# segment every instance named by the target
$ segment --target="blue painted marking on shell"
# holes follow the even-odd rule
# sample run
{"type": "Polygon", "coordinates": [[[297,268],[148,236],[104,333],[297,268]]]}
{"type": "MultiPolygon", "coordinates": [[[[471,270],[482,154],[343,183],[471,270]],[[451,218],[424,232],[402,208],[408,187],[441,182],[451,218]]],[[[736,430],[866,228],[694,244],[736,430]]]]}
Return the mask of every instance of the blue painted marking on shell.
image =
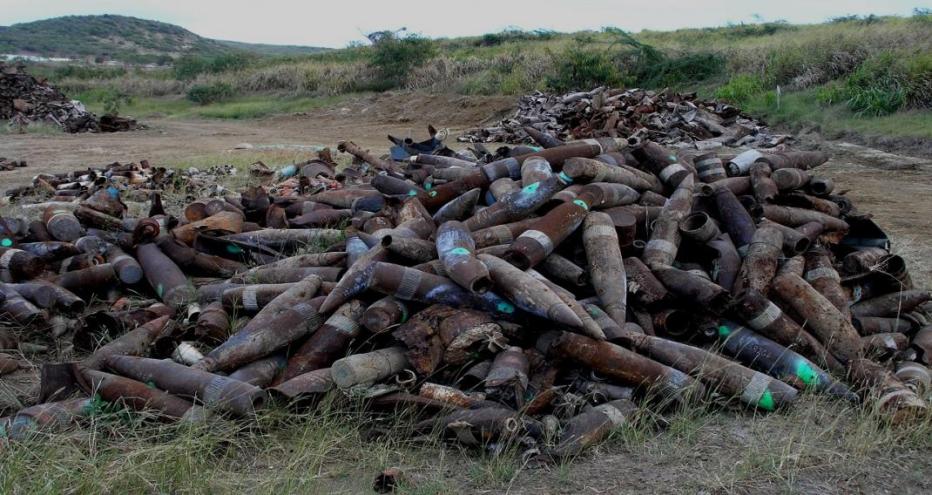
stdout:
{"type": "Polygon", "coordinates": [[[409,197],[418,195],[417,194],[417,191],[413,189],[411,189],[407,194],[409,197]]]}
{"type": "Polygon", "coordinates": [[[576,205],[586,210],[590,209],[589,208],[588,204],[584,201],[579,199],[575,199],[571,202],[576,205]]]}
{"type": "Polygon", "coordinates": [[[11,239],[7,238],[3,238],[0,242],[0,246],[5,247],[10,247],[13,245],[13,241],[11,239]]]}
{"type": "Polygon", "coordinates": [[[241,248],[235,245],[231,244],[230,244],[226,246],[227,253],[228,252],[232,254],[238,254],[242,252],[241,248]]]}
{"type": "Polygon", "coordinates": [[[540,186],[540,182],[535,182],[523,188],[521,192],[524,194],[532,194],[536,192],[539,188],[540,186]]]}
{"type": "Polygon", "coordinates": [[[558,175],[558,178],[563,182],[568,184],[573,182],[572,178],[568,176],[565,172],[561,171],[558,175]]]}
{"type": "Polygon", "coordinates": [[[457,247],[449,251],[449,254],[454,255],[460,256],[469,255],[470,253],[471,252],[467,249],[462,247],[457,247]]]}
{"type": "Polygon", "coordinates": [[[112,197],[110,198],[117,198],[119,194],[119,192],[115,187],[111,186],[110,185],[107,189],[107,193],[112,197]]]}
{"type": "Polygon", "coordinates": [[[424,185],[424,189],[428,191],[430,191],[432,188],[432,183],[428,182],[425,182],[424,185]]]}
{"type": "Polygon", "coordinates": [[[437,195],[437,191],[430,191],[429,194],[430,197],[435,197],[437,195]]]}

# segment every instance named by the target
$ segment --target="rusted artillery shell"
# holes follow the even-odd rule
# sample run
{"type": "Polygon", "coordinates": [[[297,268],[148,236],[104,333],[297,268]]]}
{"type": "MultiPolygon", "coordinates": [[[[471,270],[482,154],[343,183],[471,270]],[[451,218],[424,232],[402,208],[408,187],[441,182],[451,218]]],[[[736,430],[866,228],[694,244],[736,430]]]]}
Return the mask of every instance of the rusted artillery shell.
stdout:
{"type": "MultiPolygon", "coordinates": [[[[289,268],[293,269],[315,267],[341,267],[348,258],[348,252],[336,251],[338,252],[332,252],[297,255],[262,265],[239,273],[240,279],[247,279],[255,273],[265,269],[282,269],[289,268]]],[[[351,239],[356,242],[363,243],[356,237],[352,237],[346,241],[348,246],[352,244],[351,239]]],[[[364,247],[363,251],[368,250],[368,247],[364,247]]]]}
{"type": "Polygon", "coordinates": [[[48,318],[48,313],[42,310],[24,298],[15,290],[11,284],[0,283],[0,315],[6,315],[21,324],[28,324],[34,321],[46,321],[48,318]]]}
{"type": "Polygon", "coordinates": [[[361,161],[369,164],[378,170],[389,172],[395,172],[400,171],[400,167],[394,162],[390,160],[384,160],[374,155],[368,151],[360,147],[351,141],[340,141],[337,147],[338,151],[348,153],[352,155],[361,161]]]}
{"type": "Polygon", "coordinates": [[[0,247],[0,268],[7,270],[12,274],[15,280],[31,279],[36,277],[41,274],[45,267],[45,263],[39,258],[29,252],[19,249],[8,247],[0,247]]]}
{"type": "MultiPolygon", "coordinates": [[[[138,356],[147,354],[153,343],[159,338],[172,332],[174,328],[169,316],[163,316],[152,320],[120,336],[94,351],[92,355],[82,361],[83,366],[92,369],[102,369],[107,357],[115,355],[125,355],[138,356]]],[[[95,342],[82,342],[76,339],[75,346],[80,349],[93,349],[97,346],[95,342]]]]}
{"type": "Polygon", "coordinates": [[[48,241],[21,243],[16,246],[21,249],[31,254],[44,262],[52,262],[76,255],[85,250],[77,244],[81,240],[87,237],[79,239],[76,243],[56,241],[48,241]]]}
{"type": "Polygon", "coordinates": [[[619,399],[593,407],[570,419],[565,426],[562,434],[557,445],[551,450],[551,454],[557,457],[570,457],[578,454],[587,448],[603,440],[615,429],[625,424],[638,410],[638,406],[629,399],[619,399]]]}
{"type": "Polygon", "coordinates": [[[285,267],[283,268],[267,268],[255,270],[248,274],[238,274],[230,278],[230,282],[239,283],[264,284],[279,284],[294,283],[312,275],[320,278],[324,281],[334,282],[339,280],[339,275],[344,270],[340,267],[313,267],[291,268],[285,267]]]}
{"type": "Polygon", "coordinates": [[[197,235],[198,231],[205,230],[216,232],[220,235],[233,234],[237,234],[243,231],[243,215],[230,211],[222,211],[203,219],[182,225],[172,230],[172,235],[181,242],[190,246],[194,241],[194,237],[197,235]]]}
{"type": "Polygon", "coordinates": [[[676,257],[680,242],[679,223],[689,214],[692,204],[694,180],[691,175],[687,175],[679,183],[676,189],[664,206],[655,224],[649,240],[642,256],[644,263],[652,269],[659,266],[671,266],[676,257]]]}
{"type": "Polygon", "coordinates": [[[597,189],[601,192],[599,201],[590,206],[594,209],[605,209],[613,207],[632,204],[639,200],[640,194],[631,187],[621,184],[617,184],[602,182],[590,183],[587,187],[597,189]]]}
{"type": "Polygon", "coordinates": [[[754,195],[758,202],[762,204],[772,201],[779,193],[778,187],[771,177],[771,168],[765,164],[760,162],[755,162],[751,167],[749,171],[754,195]]]}
{"type": "Polygon", "coordinates": [[[633,300],[640,305],[646,307],[650,308],[667,299],[669,295],[667,288],[660,282],[647,266],[643,264],[639,258],[631,257],[625,257],[624,264],[627,280],[629,280],[629,288],[633,300]]]}
{"type": "Polygon", "coordinates": [[[641,335],[632,337],[631,342],[635,349],[663,363],[696,377],[702,381],[713,391],[736,398],[749,405],[770,411],[783,406],[795,400],[798,392],[789,385],[700,348],[654,336],[641,335]]]}
{"type": "Polygon", "coordinates": [[[237,273],[246,271],[246,266],[240,262],[223,257],[200,252],[177,241],[168,236],[160,236],[155,239],[156,244],[163,253],[181,268],[192,271],[197,274],[221,277],[230,277],[237,273]]]}
{"type": "Polygon", "coordinates": [[[771,178],[774,182],[779,190],[782,191],[800,189],[810,182],[810,177],[808,173],[803,170],[792,168],[775,169],[771,174],[771,178]]]}
{"type": "Polygon", "coordinates": [[[385,260],[388,256],[388,252],[380,243],[369,249],[366,253],[362,255],[353,263],[349,267],[337,283],[336,287],[328,294],[326,299],[320,308],[321,313],[330,313],[348,300],[365,290],[371,277],[372,263],[385,260]]]}
{"type": "Polygon", "coordinates": [[[245,365],[230,373],[229,377],[236,380],[263,388],[271,384],[275,378],[285,367],[287,360],[284,354],[279,353],[265,358],[259,359],[251,363],[245,365]]]}
{"type": "Polygon", "coordinates": [[[584,183],[597,182],[604,182],[625,185],[633,189],[648,190],[652,188],[651,183],[625,168],[609,166],[597,160],[585,158],[569,158],[563,166],[563,173],[573,181],[584,183]]]}
{"type": "Polygon", "coordinates": [[[486,201],[488,203],[496,202],[512,193],[519,191],[521,188],[518,182],[508,177],[503,177],[492,182],[489,186],[487,190],[488,195],[486,201]]]}
{"type": "Polygon", "coordinates": [[[487,267],[475,257],[475,244],[466,225],[457,221],[448,221],[439,227],[436,236],[436,249],[445,271],[449,277],[463,287],[472,292],[483,293],[491,287],[492,281],[487,267]]]}
{"type": "Polygon", "coordinates": [[[66,258],[57,263],[53,264],[50,268],[54,271],[56,271],[61,274],[73,271],[77,271],[96,266],[104,262],[104,259],[102,255],[94,253],[83,253],[70,257],[66,258]]]}
{"type": "Polygon", "coordinates": [[[754,233],[756,229],[755,224],[749,213],[741,204],[733,192],[725,187],[719,186],[715,188],[715,200],[718,212],[718,217],[724,229],[729,235],[739,253],[743,253],[751,242],[754,233]]]}
{"type": "Polygon", "coordinates": [[[43,212],[43,220],[49,233],[58,241],[72,242],[78,239],[84,234],[84,230],[79,221],[71,211],[51,206],[43,212]]]}
{"type": "Polygon", "coordinates": [[[545,318],[576,328],[581,328],[582,322],[578,316],[562,301],[558,295],[538,280],[503,260],[493,256],[482,254],[478,258],[488,269],[493,283],[505,297],[518,307],[532,314],[545,318]]]}
{"type": "Polygon", "coordinates": [[[722,160],[714,153],[707,153],[695,157],[694,162],[698,179],[705,183],[712,183],[727,178],[727,174],[724,168],[722,160]]]}
{"type": "Polygon", "coordinates": [[[858,334],[847,318],[843,315],[823,296],[799,276],[792,274],[781,274],[773,279],[773,289],[779,296],[781,300],[793,308],[796,313],[806,320],[807,327],[811,328],[814,334],[831,353],[844,364],[860,356],[861,347],[858,334]]]}
{"type": "Polygon", "coordinates": [[[520,347],[511,346],[496,354],[485,380],[486,393],[490,396],[504,402],[516,404],[519,408],[523,406],[525,393],[528,387],[529,361],[520,347]]]}
{"type": "Polygon", "coordinates": [[[789,167],[807,170],[818,167],[827,161],[829,157],[827,153],[819,151],[784,151],[776,154],[765,154],[760,160],[770,165],[772,169],[776,170],[780,168],[785,168],[789,167]]]}
{"type": "Polygon", "coordinates": [[[284,251],[291,251],[307,245],[319,245],[328,246],[343,240],[343,230],[315,228],[316,229],[266,229],[223,236],[221,239],[235,241],[255,243],[273,249],[284,251]]]}
{"type": "Polygon", "coordinates": [[[408,361],[403,347],[390,347],[362,354],[356,354],[337,360],[330,369],[333,381],[339,388],[344,389],[357,385],[375,383],[400,372],[408,366],[408,361]]]}
{"type": "Polygon", "coordinates": [[[340,224],[352,216],[352,211],[345,209],[322,209],[309,212],[296,217],[288,221],[288,226],[292,228],[315,228],[335,226],[340,224]]]}
{"type": "Polygon", "coordinates": [[[808,184],[808,190],[813,194],[817,196],[826,196],[832,193],[835,187],[832,179],[825,177],[812,177],[808,184]]]}
{"type": "Polygon", "coordinates": [[[509,262],[522,269],[531,268],[536,265],[548,255],[573,232],[579,227],[588,212],[590,205],[599,201],[600,191],[586,188],[576,199],[571,202],[564,203],[551,210],[544,216],[539,218],[526,230],[513,241],[505,257],[509,262]]]}
{"type": "Polygon", "coordinates": [[[295,285],[295,281],[290,283],[274,284],[259,284],[234,287],[224,290],[220,297],[220,301],[224,307],[234,311],[238,309],[242,309],[248,313],[254,313],[259,311],[280,295],[295,285]]]}
{"type": "Polygon", "coordinates": [[[355,188],[343,188],[345,189],[328,190],[313,194],[306,199],[308,200],[325,204],[338,208],[345,209],[350,209],[355,201],[361,198],[372,196],[382,196],[376,191],[371,189],[355,188]]]}
{"type": "Polygon", "coordinates": [[[869,316],[884,317],[893,317],[903,313],[909,312],[918,306],[932,299],[932,295],[929,291],[915,290],[908,290],[893,293],[861,301],[851,306],[851,315],[857,317],[869,316]]]}
{"type": "Polygon", "coordinates": [[[83,311],[85,307],[85,302],[79,297],[72,292],[56,284],[46,281],[38,279],[34,281],[10,285],[14,290],[25,298],[42,308],[52,308],[73,313],[78,313],[83,311]]]}
{"type": "Polygon", "coordinates": [[[207,412],[201,408],[186,400],[150,386],[145,383],[125,377],[119,376],[88,368],[80,368],[76,371],[83,389],[90,395],[98,395],[104,400],[110,402],[118,402],[136,411],[152,411],[165,418],[199,422],[207,419],[207,412]]]}
{"type": "Polygon", "coordinates": [[[689,215],[682,220],[679,225],[679,229],[683,237],[703,244],[720,235],[720,232],[714,220],[705,212],[697,212],[689,215]]]}
{"type": "Polygon", "coordinates": [[[90,398],[79,398],[56,402],[50,402],[39,404],[19,410],[5,424],[0,417],[0,438],[15,440],[21,440],[27,438],[33,433],[39,430],[51,429],[65,425],[74,421],[78,418],[90,415],[94,408],[90,398]]]}
{"type": "Polygon", "coordinates": [[[730,293],[720,286],[704,278],[683,270],[661,266],[652,270],[654,274],[667,289],[688,304],[700,306],[715,314],[720,314],[726,310],[731,302],[730,293]]]}
{"type": "MultiPolygon", "coordinates": [[[[807,251],[813,241],[808,236],[799,230],[774,222],[765,218],[760,221],[759,227],[770,226],[780,231],[783,236],[783,251],[788,255],[794,255],[801,254],[807,251]]],[[[783,169],[786,170],[796,170],[794,169],[783,169]]]]}
{"type": "Polygon", "coordinates": [[[893,374],[881,365],[867,359],[861,358],[850,361],[849,366],[849,376],[853,381],[871,389],[872,395],[880,409],[891,414],[894,423],[902,423],[921,418],[928,408],[927,404],[893,374]]]}
{"type": "Polygon", "coordinates": [[[781,309],[758,292],[753,290],[748,290],[741,294],[734,308],[735,312],[753,329],[778,343],[794,350],[838,373],[844,373],[844,366],[833,357],[818,340],[808,332],[804,330],[793,320],[783,313],[781,309]]]}
{"type": "Polygon", "coordinates": [[[895,377],[900,380],[906,385],[918,393],[922,394],[932,389],[932,375],[927,367],[915,362],[905,361],[897,364],[896,368],[895,377]]]}
{"type": "Polygon", "coordinates": [[[847,231],[849,226],[846,222],[832,216],[816,211],[800,208],[766,204],[768,205],[762,205],[765,218],[775,222],[792,227],[798,227],[811,222],[816,222],[822,224],[826,230],[833,231],[847,231]]]}
{"type": "Polygon", "coordinates": [[[507,244],[512,242],[517,237],[537,221],[536,217],[502,225],[498,225],[472,232],[472,236],[476,243],[476,248],[482,248],[495,245],[507,244]]]}
{"type": "Polygon", "coordinates": [[[351,297],[367,289],[372,289],[387,295],[392,295],[398,299],[417,301],[432,304],[446,304],[460,307],[464,306],[479,309],[484,309],[505,315],[513,313],[516,307],[490,291],[480,294],[471,293],[454,283],[450,279],[415,269],[387,263],[377,262],[369,266],[360,276],[361,284],[353,286],[354,290],[348,297],[351,297]]]}
{"type": "Polygon", "coordinates": [[[550,134],[531,126],[524,126],[522,129],[538,144],[544,148],[552,148],[562,146],[566,144],[565,142],[555,137],[550,134]]]}
{"type": "Polygon", "coordinates": [[[462,220],[473,215],[479,197],[482,189],[476,188],[462,194],[439,208],[432,217],[435,222],[439,225],[449,220],[462,220]]]}
{"type": "Polygon", "coordinates": [[[167,257],[156,244],[149,243],[136,246],[136,257],[142,267],[147,280],[161,301],[174,308],[179,308],[195,300],[195,291],[185,275],[172,260],[167,257]]]}
{"type": "Polygon", "coordinates": [[[396,325],[406,321],[409,313],[407,307],[403,301],[397,299],[392,296],[385,296],[367,307],[361,319],[363,326],[375,334],[386,332],[396,325]]]}
{"type": "Polygon", "coordinates": [[[553,175],[552,168],[547,160],[540,157],[534,157],[525,160],[521,167],[521,177],[520,181],[522,185],[526,186],[536,182],[539,182],[553,175]]]}
{"type": "MultiPolygon", "coordinates": [[[[599,307],[593,304],[584,304],[584,309],[589,316],[602,331],[603,337],[601,338],[587,331],[589,335],[600,340],[604,339],[613,342],[623,340],[630,328],[627,324],[623,325],[619,325],[603,310],[599,307]]],[[[586,320],[582,318],[584,322],[586,325],[586,320]]],[[[643,333],[643,331],[639,331],[638,333],[643,333]]]]}
{"type": "Polygon", "coordinates": [[[527,273],[546,285],[550,289],[559,296],[562,301],[567,304],[582,322],[581,333],[603,341],[607,337],[600,326],[581,303],[576,300],[574,295],[569,291],[549,280],[534,269],[528,269],[527,273]]]}
{"type": "Polygon", "coordinates": [[[413,196],[422,196],[426,194],[425,190],[411,182],[384,174],[380,174],[373,177],[370,183],[373,187],[384,195],[389,196],[398,196],[402,197],[413,196]]]}
{"type": "Polygon", "coordinates": [[[885,249],[877,247],[869,247],[867,248],[858,250],[848,254],[842,260],[842,266],[844,271],[849,274],[858,274],[870,271],[881,262],[883,258],[889,255],[889,251],[885,249]]]}
{"type": "Polygon", "coordinates": [[[107,246],[106,258],[108,263],[112,264],[121,282],[125,284],[130,285],[140,282],[143,277],[143,272],[142,268],[136,260],[128,255],[115,245],[111,244],[107,246]]]}
{"type": "Polygon", "coordinates": [[[734,322],[723,320],[718,328],[718,336],[721,341],[724,352],[734,357],[745,365],[779,379],[793,386],[830,394],[854,402],[860,400],[843,384],[838,382],[812,362],[801,355],[734,322]]]}
{"type": "Polygon", "coordinates": [[[618,237],[611,219],[608,214],[597,212],[590,212],[585,219],[583,226],[583,242],[592,283],[601,302],[601,306],[619,326],[623,326],[626,321],[627,299],[628,287],[624,264],[618,241],[618,237]]]}
{"type": "Polygon", "coordinates": [[[632,150],[632,152],[639,162],[651,172],[658,176],[664,183],[672,187],[676,187],[682,179],[688,175],[691,175],[691,171],[678,161],[675,154],[656,143],[651,141],[647,141],[632,150]]]}
{"type": "Polygon", "coordinates": [[[331,372],[330,367],[313,371],[300,375],[269,388],[268,391],[274,397],[287,399],[293,402],[303,402],[312,401],[322,396],[333,389],[334,383],[331,377],[331,372]]]}
{"type": "Polygon", "coordinates": [[[481,393],[473,393],[469,394],[454,387],[430,382],[425,382],[420,387],[418,393],[420,396],[444,402],[454,406],[465,408],[470,408],[480,404],[485,400],[485,395],[481,393]]]}
{"type": "Polygon", "coordinates": [[[215,409],[232,413],[241,416],[252,416],[256,409],[264,405],[266,394],[260,388],[226,377],[195,369],[169,361],[129,356],[109,356],[106,360],[107,367],[125,376],[147,383],[152,383],[157,387],[170,393],[197,399],[209,409],[215,409]]]}
{"type": "MultiPolygon", "coordinates": [[[[704,395],[705,390],[703,386],[691,377],[675,369],[614,344],[566,332],[553,335],[545,335],[545,348],[550,349],[558,355],[568,358],[593,370],[601,375],[625,384],[629,384],[644,388],[652,388],[664,398],[680,401],[687,399],[688,394],[704,395]]],[[[539,340],[538,345],[543,345],[539,340]]]]}
{"type": "Polygon", "coordinates": [[[876,317],[865,316],[861,317],[856,317],[852,318],[852,323],[861,335],[871,335],[881,333],[906,333],[911,331],[913,326],[910,322],[900,318],[892,317],[888,318],[884,317],[876,317]]]}
{"type": "Polygon", "coordinates": [[[730,292],[734,292],[734,286],[739,274],[741,264],[741,258],[729,235],[727,234],[722,234],[712,239],[707,243],[707,247],[714,253],[714,263],[717,268],[714,273],[714,281],[723,288],[730,292]]]}
{"type": "Polygon", "coordinates": [[[204,356],[196,346],[189,342],[179,342],[177,346],[171,354],[171,359],[178,363],[189,366],[201,360],[204,356]]]}
{"type": "Polygon", "coordinates": [[[739,292],[750,289],[763,293],[767,293],[770,287],[771,281],[775,274],[782,253],[783,237],[780,230],[768,224],[762,224],[754,233],[751,242],[748,246],[745,258],[734,289],[739,292]]]}
{"type": "Polygon", "coordinates": [[[229,336],[231,325],[231,321],[230,317],[224,309],[222,302],[213,302],[203,308],[197,318],[195,330],[195,336],[199,339],[211,343],[219,343],[225,341],[229,336]]]}
{"type": "Polygon", "coordinates": [[[542,181],[529,184],[520,189],[502,197],[491,206],[478,211],[475,215],[467,219],[464,223],[467,229],[474,232],[479,230],[525,218],[545,204],[554,194],[573,182],[572,180],[564,175],[553,175],[542,181]]]}
{"type": "Polygon", "coordinates": [[[193,366],[206,371],[235,369],[255,360],[270,354],[316,330],[323,322],[317,307],[310,302],[322,282],[315,276],[311,276],[294,285],[267,305],[248,323],[223,343],[214,349],[201,361],[193,366]]]}
{"type": "Polygon", "coordinates": [[[582,287],[588,285],[589,281],[589,275],[585,270],[574,263],[570,260],[556,253],[551,253],[536,267],[540,272],[557,281],[573,286],[582,287]]]}
{"type": "Polygon", "coordinates": [[[291,355],[278,381],[284,381],[313,370],[327,367],[340,356],[345,354],[350,342],[360,334],[360,321],[366,306],[357,300],[350,300],[339,308],[295,351],[291,355]]]}
{"type": "Polygon", "coordinates": [[[74,210],[73,215],[84,225],[92,228],[96,228],[109,231],[119,231],[124,229],[125,224],[121,219],[89,208],[82,205],[80,205],[74,210]]]}
{"type": "Polygon", "coordinates": [[[805,253],[806,265],[805,280],[815,289],[833,304],[846,319],[850,319],[850,313],[848,305],[848,299],[840,283],[840,277],[833,265],[830,253],[822,248],[816,248],[805,253]]]}

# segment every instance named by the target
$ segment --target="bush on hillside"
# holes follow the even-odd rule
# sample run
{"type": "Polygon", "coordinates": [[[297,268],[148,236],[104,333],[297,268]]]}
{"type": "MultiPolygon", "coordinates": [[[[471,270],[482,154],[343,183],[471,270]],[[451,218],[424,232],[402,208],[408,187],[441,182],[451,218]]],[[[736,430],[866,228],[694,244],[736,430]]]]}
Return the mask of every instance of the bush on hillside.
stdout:
{"type": "Polygon", "coordinates": [[[205,105],[225,100],[229,98],[233,95],[233,88],[228,84],[219,82],[210,84],[197,84],[190,87],[185,95],[187,99],[200,105],[205,105]]]}
{"type": "Polygon", "coordinates": [[[393,31],[381,31],[367,35],[373,44],[372,58],[370,64],[377,72],[381,82],[371,89],[388,89],[402,86],[409,72],[425,63],[435,55],[436,49],[434,42],[427,38],[414,34],[401,35],[393,31]]]}

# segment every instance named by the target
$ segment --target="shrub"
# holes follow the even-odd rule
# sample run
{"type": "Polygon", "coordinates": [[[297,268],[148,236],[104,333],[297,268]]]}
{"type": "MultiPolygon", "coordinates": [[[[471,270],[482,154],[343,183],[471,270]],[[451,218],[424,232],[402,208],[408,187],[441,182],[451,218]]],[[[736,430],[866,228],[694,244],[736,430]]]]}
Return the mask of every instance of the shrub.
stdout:
{"type": "Polygon", "coordinates": [[[415,34],[410,34],[403,36],[391,31],[382,31],[376,33],[372,33],[368,36],[373,43],[373,52],[371,62],[372,67],[377,71],[380,81],[374,83],[372,88],[367,89],[383,90],[402,86],[409,72],[415,68],[420,66],[433,57],[436,52],[436,48],[432,40],[415,34]]]}
{"type": "Polygon", "coordinates": [[[587,90],[600,85],[613,85],[621,83],[622,77],[611,55],[607,50],[594,48],[588,44],[578,41],[557,54],[552,55],[555,74],[549,77],[547,84],[551,89],[558,91],[565,91],[582,89],[587,90]]]}
{"type": "Polygon", "coordinates": [[[210,84],[197,84],[190,87],[185,95],[187,99],[200,105],[205,105],[216,102],[222,101],[229,98],[233,95],[233,88],[228,84],[219,82],[210,84]]]}
{"type": "Polygon", "coordinates": [[[764,92],[765,88],[764,84],[760,77],[744,74],[740,74],[734,76],[724,85],[719,88],[715,93],[716,98],[722,99],[738,105],[742,105],[758,94],[764,92]]]}

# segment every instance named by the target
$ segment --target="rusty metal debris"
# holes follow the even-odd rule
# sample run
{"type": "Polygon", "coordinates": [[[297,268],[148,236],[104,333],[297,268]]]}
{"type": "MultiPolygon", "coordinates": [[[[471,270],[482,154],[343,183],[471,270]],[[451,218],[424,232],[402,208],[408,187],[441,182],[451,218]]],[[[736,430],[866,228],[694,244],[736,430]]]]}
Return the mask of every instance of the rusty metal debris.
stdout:
{"type": "Polygon", "coordinates": [[[99,118],[87,110],[81,102],[68,98],[45,80],[38,79],[26,73],[23,66],[14,66],[0,62],[0,121],[9,122],[10,125],[25,126],[35,123],[43,123],[53,125],[71,133],[86,132],[113,132],[134,130],[141,127],[135,120],[114,115],[105,115],[99,118]]]}
{"type": "MultiPolygon", "coordinates": [[[[514,144],[537,145],[547,148],[559,146],[566,140],[605,137],[625,137],[638,140],[648,140],[677,147],[686,146],[701,150],[713,150],[726,146],[773,147],[786,141],[789,136],[772,134],[763,123],[744,114],[737,108],[721,102],[701,99],[694,93],[683,94],[666,90],[659,92],[639,89],[606,88],[600,87],[587,92],[576,92],[560,95],[537,92],[520,97],[514,114],[492,126],[468,130],[458,140],[462,142],[477,143],[501,142],[514,144]]],[[[706,174],[714,173],[711,168],[706,174]]]]}
{"type": "MultiPolygon", "coordinates": [[[[595,138],[576,142],[546,126],[530,132],[546,149],[512,148],[498,159],[447,153],[435,134],[421,143],[394,140],[405,160],[376,156],[346,140],[341,147],[358,161],[337,171],[327,150],[292,170],[251,166],[253,185],[235,193],[215,181],[230,170],[172,171],[143,162],[37,176],[31,186],[8,192],[32,216],[0,220],[0,311],[15,330],[0,336],[0,373],[21,373],[26,363],[17,356],[36,334],[14,328],[43,328],[46,343],[72,344],[80,362],[44,366],[41,402],[0,420],[6,436],[16,439],[34,429],[80,421],[92,395],[170,420],[208,420],[208,412],[247,419],[272,402],[311,408],[326,394],[361,400],[374,416],[414,410],[413,435],[434,432],[495,452],[514,444],[545,457],[571,457],[635,418],[642,407],[662,415],[670,405],[709,399],[763,412],[791,406],[800,393],[826,394],[849,402],[869,401],[895,421],[908,421],[927,410],[928,366],[932,358],[931,293],[914,287],[902,259],[891,254],[884,232],[817,174],[827,155],[784,149],[731,153],[673,149],[660,143],[702,137],[725,124],[711,117],[727,115],[742,127],[736,109],[637,91],[607,92],[562,99],[562,107],[616,108],[571,123],[595,138]],[[642,131],[629,126],[639,118],[679,122],[642,131]],[[184,191],[186,204],[162,204],[162,191],[184,191]],[[598,119],[613,112],[621,116],[606,133],[598,119]],[[626,114],[622,103],[633,99],[646,110],[626,114]]],[[[398,473],[385,472],[376,485],[390,491],[398,473]]]]}

